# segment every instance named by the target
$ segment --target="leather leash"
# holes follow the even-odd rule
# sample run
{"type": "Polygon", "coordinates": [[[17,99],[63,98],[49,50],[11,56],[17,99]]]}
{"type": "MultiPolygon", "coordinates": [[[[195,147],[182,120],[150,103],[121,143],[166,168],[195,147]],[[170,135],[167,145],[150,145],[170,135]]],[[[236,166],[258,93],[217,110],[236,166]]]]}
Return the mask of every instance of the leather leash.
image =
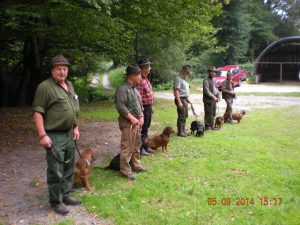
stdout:
{"type": "Polygon", "coordinates": [[[194,107],[192,103],[190,103],[193,114],[196,118],[196,119],[200,116],[196,114],[194,107]]]}
{"type": "Polygon", "coordinates": [[[82,156],[79,150],[77,145],[77,141],[75,140],[74,139],[75,145],[75,147],[78,153],[78,154],[83,161],[85,161],[82,157],[82,156]]]}

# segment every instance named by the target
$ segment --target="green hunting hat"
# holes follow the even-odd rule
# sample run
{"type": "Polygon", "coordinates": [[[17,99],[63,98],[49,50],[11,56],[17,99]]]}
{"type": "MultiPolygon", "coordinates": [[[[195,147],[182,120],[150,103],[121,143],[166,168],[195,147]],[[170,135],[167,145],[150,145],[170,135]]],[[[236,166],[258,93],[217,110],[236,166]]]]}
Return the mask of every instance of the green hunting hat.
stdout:
{"type": "Polygon", "coordinates": [[[189,65],[183,65],[182,68],[183,69],[187,71],[188,73],[192,73],[191,68],[191,66],[189,65]]]}
{"type": "Polygon", "coordinates": [[[133,64],[129,64],[127,67],[125,72],[123,73],[128,76],[128,75],[132,74],[136,74],[141,72],[141,70],[137,65],[133,64]]]}
{"type": "Polygon", "coordinates": [[[138,61],[138,65],[141,66],[147,66],[151,64],[152,64],[148,58],[140,58],[138,61]]]}
{"type": "Polygon", "coordinates": [[[51,66],[60,65],[67,65],[69,66],[70,64],[68,60],[61,54],[59,54],[52,58],[51,62],[51,66]]]}

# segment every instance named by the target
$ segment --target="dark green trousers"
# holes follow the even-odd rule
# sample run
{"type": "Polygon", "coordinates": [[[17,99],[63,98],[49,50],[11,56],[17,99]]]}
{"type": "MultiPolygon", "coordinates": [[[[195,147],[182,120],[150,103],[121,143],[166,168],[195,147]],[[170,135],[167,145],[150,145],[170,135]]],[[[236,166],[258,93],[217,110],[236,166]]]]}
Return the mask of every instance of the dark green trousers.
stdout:
{"type": "Polygon", "coordinates": [[[204,106],[205,116],[204,115],[205,126],[213,126],[214,124],[214,122],[216,114],[216,102],[215,102],[209,101],[211,102],[204,102],[204,106]]]}
{"type": "MultiPolygon", "coordinates": [[[[233,99],[225,99],[227,105],[225,113],[226,111],[228,114],[228,121],[232,121],[232,111],[233,99]]],[[[226,120],[225,122],[227,122],[226,120]]]]}
{"type": "Polygon", "coordinates": [[[73,131],[71,130],[67,132],[46,132],[52,141],[52,149],[47,149],[46,160],[47,158],[47,180],[49,195],[49,203],[57,203],[61,202],[64,197],[69,197],[73,184],[74,171],[75,155],[75,144],[73,138],[73,131]],[[52,152],[55,151],[55,153],[52,152]]]}
{"type": "Polygon", "coordinates": [[[178,106],[178,103],[176,99],[175,98],[175,103],[177,107],[177,116],[178,114],[177,123],[177,127],[179,127],[185,125],[186,121],[186,120],[188,117],[188,107],[187,98],[180,98],[183,105],[183,108],[180,109],[178,106]]]}

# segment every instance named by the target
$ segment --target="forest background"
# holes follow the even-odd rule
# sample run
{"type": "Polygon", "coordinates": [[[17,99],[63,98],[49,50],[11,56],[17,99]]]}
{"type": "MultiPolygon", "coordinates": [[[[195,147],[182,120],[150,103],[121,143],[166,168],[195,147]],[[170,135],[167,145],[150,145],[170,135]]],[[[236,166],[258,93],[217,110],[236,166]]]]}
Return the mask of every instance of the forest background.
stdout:
{"type": "Polygon", "coordinates": [[[0,2],[0,107],[31,105],[35,89],[40,82],[49,76],[50,62],[51,58],[57,54],[62,53],[71,61],[70,78],[75,84],[78,94],[85,103],[107,99],[104,94],[87,85],[95,73],[102,72],[110,65],[110,69],[124,66],[129,63],[135,63],[139,57],[148,56],[154,64],[151,75],[151,80],[155,87],[170,84],[170,81],[183,64],[188,63],[192,65],[194,78],[204,77],[209,66],[221,66],[227,64],[242,64],[250,71],[253,62],[262,50],[274,41],[284,37],[300,35],[300,0],[226,0],[222,1],[206,0],[84,0],[5,0],[0,2]]]}

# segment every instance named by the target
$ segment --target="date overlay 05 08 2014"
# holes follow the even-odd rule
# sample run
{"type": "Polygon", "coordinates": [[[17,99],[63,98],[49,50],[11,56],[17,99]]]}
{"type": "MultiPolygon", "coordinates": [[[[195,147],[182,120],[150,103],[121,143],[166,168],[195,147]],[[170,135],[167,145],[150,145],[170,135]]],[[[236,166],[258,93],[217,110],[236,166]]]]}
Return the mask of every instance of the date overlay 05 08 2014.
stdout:
{"type": "Polygon", "coordinates": [[[260,197],[256,198],[250,197],[238,197],[234,198],[230,197],[219,197],[221,198],[213,197],[209,197],[207,201],[208,205],[211,206],[250,206],[259,205],[263,206],[274,205],[281,205],[283,202],[283,198],[281,197],[260,197]]]}

